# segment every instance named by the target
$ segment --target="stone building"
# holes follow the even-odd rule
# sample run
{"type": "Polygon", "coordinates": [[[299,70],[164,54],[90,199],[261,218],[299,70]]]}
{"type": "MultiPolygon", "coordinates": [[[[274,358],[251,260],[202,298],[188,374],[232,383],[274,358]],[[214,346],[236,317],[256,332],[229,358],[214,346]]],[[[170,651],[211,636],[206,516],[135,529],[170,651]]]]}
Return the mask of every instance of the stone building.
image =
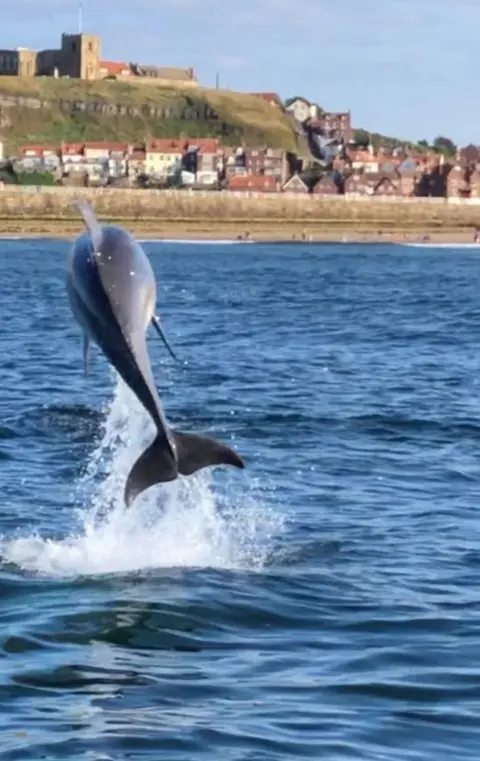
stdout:
{"type": "Polygon", "coordinates": [[[0,75],[8,75],[25,77],[38,76],[65,76],[81,79],[98,79],[100,75],[100,52],[101,42],[99,36],[86,34],[62,34],[61,48],[36,51],[21,48],[14,50],[0,50],[0,75]]]}
{"type": "Polygon", "coordinates": [[[192,68],[183,68],[148,66],[107,61],[101,61],[101,39],[98,35],[88,34],[69,34],[63,33],[61,39],[61,44],[59,48],[35,51],[24,48],[13,50],[0,50],[0,75],[27,77],[39,76],[66,77],[85,80],[116,79],[147,83],[163,84],[174,80],[183,85],[198,86],[198,81],[192,68]]]}
{"type": "Polygon", "coordinates": [[[48,50],[40,51],[37,55],[37,75],[53,76],[56,72],[60,76],[65,76],[79,79],[94,80],[100,78],[100,57],[101,41],[99,35],[81,34],[62,34],[60,50],[48,50]]]}
{"type": "Polygon", "coordinates": [[[0,75],[25,76],[23,77],[36,76],[36,66],[37,52],[24,48],[19,48],[15,50],[0,49],[0,75]]]}

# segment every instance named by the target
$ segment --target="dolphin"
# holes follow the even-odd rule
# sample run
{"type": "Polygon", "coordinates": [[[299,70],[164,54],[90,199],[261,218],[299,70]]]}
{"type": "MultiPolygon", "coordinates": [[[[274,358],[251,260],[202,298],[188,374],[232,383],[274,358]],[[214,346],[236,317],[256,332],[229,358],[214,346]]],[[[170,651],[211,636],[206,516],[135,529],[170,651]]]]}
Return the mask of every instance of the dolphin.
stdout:
{"type": "Polygon", "coordinates": [[[158,317],[155,313],[156,295],[156,282],[150,262],[140,244],[122,227],[115,225],[100,225],[92,206],[85,202],[78,202],[77,207],[82,216],[86,229],[75,241],[68,259],[66,285],[69,302],[74,316],[82,328],[84,337],[83,346],[84,364],[87,371],[89,344],[94,342],[136,396],[155,424],[156,435],[153,441],[135,462],[127,477],[124,492],[125,504],[129,507],[139,494],[155,484],[175,480],[179,475],[188,476],[205,467],[224,464],[244,468],[244,461],[235,451],[217,440],[192,433],[177,431],[167,424],[153,376],[146,341],[146,330],[152,323],[168,345],[158,317]]]}

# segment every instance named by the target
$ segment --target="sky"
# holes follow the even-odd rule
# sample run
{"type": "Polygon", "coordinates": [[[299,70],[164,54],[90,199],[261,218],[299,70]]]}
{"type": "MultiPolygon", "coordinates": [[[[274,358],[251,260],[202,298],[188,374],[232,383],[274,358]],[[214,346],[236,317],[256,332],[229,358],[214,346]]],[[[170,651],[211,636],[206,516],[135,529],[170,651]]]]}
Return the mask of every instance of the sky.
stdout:
{"type": "MultiPolygon", "coordinates": [[[[193,67],[202,85],[213,87],[218,72],[221,87],[249,92],[277,92],[282,99],[300,95],[330,111],[351,111],[354,126],[407,140],[432,139],[441,134],[462,145],[472,142],[480,145],[480,98],[476,87],[480,79],[479,31],[480,27],[480,0],[278,0],[82,0],[83,31],[102,36],[102,59],[172,66],[193,67]]],[[[61,33],[79,31],[79,0],[14,0],[0,26],[0,48],[27,47],[37,49],[58,47],[61,33]]]]}

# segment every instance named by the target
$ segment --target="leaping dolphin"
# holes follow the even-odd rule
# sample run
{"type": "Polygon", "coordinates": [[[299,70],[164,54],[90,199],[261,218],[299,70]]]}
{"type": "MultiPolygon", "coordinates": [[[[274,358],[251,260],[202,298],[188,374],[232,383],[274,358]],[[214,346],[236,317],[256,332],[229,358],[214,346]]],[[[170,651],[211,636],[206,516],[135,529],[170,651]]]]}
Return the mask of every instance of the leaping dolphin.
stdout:
{"type": "Polygon", "coordinates": [[[125,503],[129,507],[138,495],[155,484],[174,480],[180,475],[190,475],[205,467],[223,464],[244,468],[243,460],[233,449],[211,438],[175,430],[167,424],[153,376],[146,343],[146,330],[152,322],[169,348],[159,320],[155,314],[156,296],[156,282],[150,262],[139,243],[124,229],[115,225],[100,225],[90,204],[80,201],[77,205],[87,229],[75,240],[68,262],[66,283],[69,302],[73,313],[83,330],[85,371],[88,366],[88,350],[90,341],[95,342],[152,418],[157,430],[155,439],[136,461],[127,477],[124,494],[125,503]]]}

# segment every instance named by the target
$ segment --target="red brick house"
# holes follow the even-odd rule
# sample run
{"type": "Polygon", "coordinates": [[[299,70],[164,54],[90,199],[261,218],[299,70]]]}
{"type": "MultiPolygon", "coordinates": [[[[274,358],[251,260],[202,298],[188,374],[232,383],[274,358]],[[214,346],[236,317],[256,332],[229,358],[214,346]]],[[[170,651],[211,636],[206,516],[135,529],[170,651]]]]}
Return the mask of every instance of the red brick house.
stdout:
{"type": "Polygon", "coordinates": [[[474,198],[480,198],[480,171],[476,169],[472,171],[472,172],[469,178],[469,186],[470,190],[469,197],[474,198]]]}
{"type": "Polygon", "coordinates": [[[379,196],[397,196],[401,195],[398,179],[391,176],[384,175],[377,184],[375,188],[374,195],[379,196]]]}
{"type": "Polygon", "coordinates": [[[408,157],[398,166],[397,172],[399,179],[399,183],[400,195],[405,196],[414,196],[416,191],[417,181],[419,174],[419,169],[415,159],[408,157]]]}
{"type": "Polygon", "coordinates": [[[101,78],[115,78],[118,76],[127,76],[131,74],[130,67],[126,62],[104,61],[99,61],[99,71],[101,78]]]}
{"type": "Polygon", "coordinates": [[[353,138],[353,130],[350,111],[346,112],[324,112],[317,118],[322,128],[324,134],[342,138],[347,142],[351,141],[353,138]]]}
{"type": "Polygon", "coordinates": [[[468,179],[468,174],[466,169],[458,164],[457,164],[451,168],[447,178],[447,196],[449,197],[464,198],[470,196],[470,185],[468,179]]]}
{"type": "Polygon", "coordinates": [[[396,196],[400,195],[398,180],[394,175],[388,175],[381,173],[367,172],[362,174],[356,173],[347,178],[345,182],[345,194],[351,194],[385,196],[396,196]]]}
{"type": "Polygon", "coordinates": [[[231,177],[228,182],[228,190],[232,191],[253,192],[257,193],[268,192],[276,192],[278,189],[278,183],[275,177],[268,175],[247,175],[235,175],[231,177]]]}
{"type": "Polygon", "coordinates": [[[313,195],[327,196],[338,195],[339,191],[338,187],[330,175],[325,175],[317,182],[312,191],[313,195]]]}
{"type": "Polygon", "coordinates": [[[458,150],[458,163],[463,165],[480,163],[480,150],[476,145],[470,144],[458,150]]]}
{"type": "Polygon", "coordinates": [[[269,92],[260,92],[258,93],[250,93],[250,95],[261,98],[273,107],[275,107],[283,109],[283,103],[281,99],[278,94],[269,92]]]}
{"type": "Polygon", "coordinates": [[[254,175],[260,175],[265,173],[265,150],[261,148],[247,148],[245,152],[246,168],[247,173],[254,175]]]}

